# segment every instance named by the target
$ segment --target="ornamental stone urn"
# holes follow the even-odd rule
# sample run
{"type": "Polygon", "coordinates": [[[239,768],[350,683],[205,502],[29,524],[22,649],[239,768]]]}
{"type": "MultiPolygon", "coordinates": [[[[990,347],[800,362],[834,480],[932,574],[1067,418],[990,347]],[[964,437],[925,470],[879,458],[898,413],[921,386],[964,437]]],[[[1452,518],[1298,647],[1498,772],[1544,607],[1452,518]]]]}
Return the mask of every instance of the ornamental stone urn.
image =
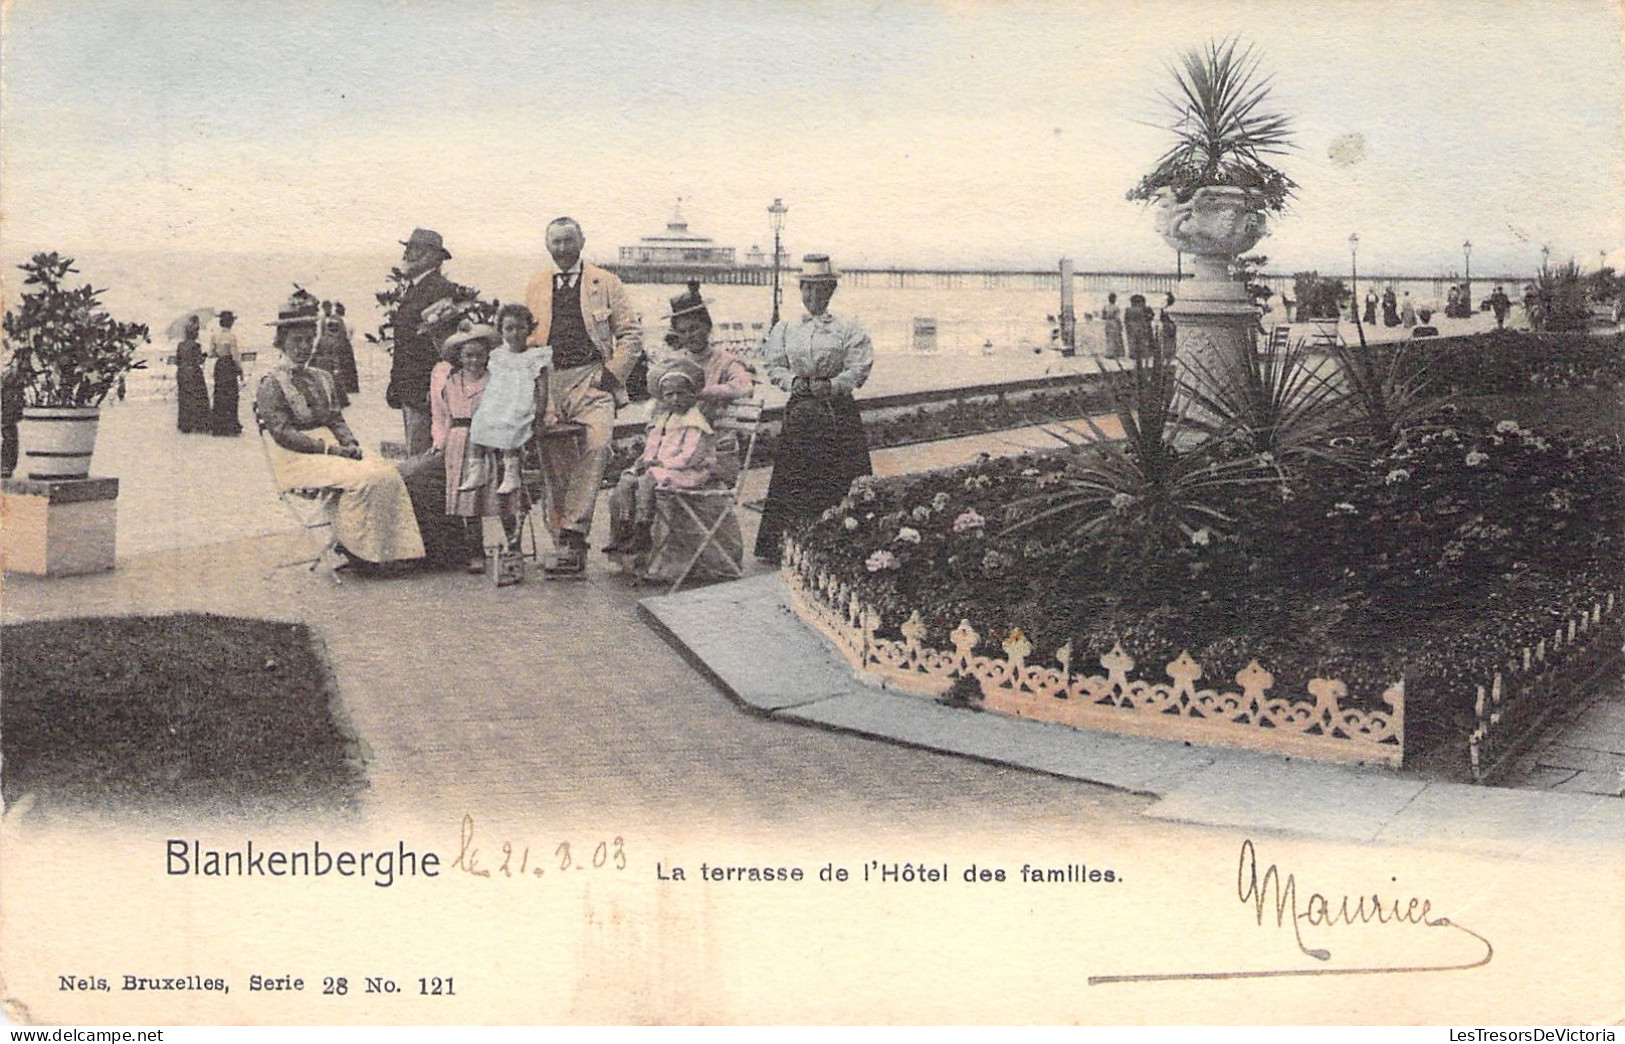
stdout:
{"type": "Polygon", "coordinates": [[[1170,313],[1178,327],[1176,355],[1181,359],[1202,358],[1210,370],[1222,364],[1219,355],[1254,351],[1257,311],[1242,281],[1231,274],[1236,258],[1256,245],[1268,232],[1265,216],[1254,196],[1243,189],[1227,187],[1199,188],[1186,203],[1166,197],[1156,212],[1156,229],[1168,244],[1189,257],[1196,278],[1182,283],[1175,293],[1176,302],[1170,313]]]}

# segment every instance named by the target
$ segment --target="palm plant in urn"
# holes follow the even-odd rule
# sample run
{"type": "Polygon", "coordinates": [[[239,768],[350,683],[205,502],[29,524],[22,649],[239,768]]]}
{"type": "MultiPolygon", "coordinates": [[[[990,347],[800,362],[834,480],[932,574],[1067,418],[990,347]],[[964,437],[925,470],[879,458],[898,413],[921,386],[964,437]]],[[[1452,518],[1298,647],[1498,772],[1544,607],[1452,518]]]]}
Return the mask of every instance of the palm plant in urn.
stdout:
{"type": "Polygon", "coordinates": [[[23,398],[21,437],[28,478],[50,480],[87,478],[101,404],[127,373],[146,365],[135,357],[138,347],[150,340],[146,325],[115,321],[100,304],[101,291],[88,284],[75,289],[65,285],[69,275],[77,273],[73,259],[42,252],[20,267],[26,274],[16,310],[7,309],[3,322],[8,377],[20,386],[23,398]]]}
{"type": "Polygon", "coordinates": [[[1291,118],[1265,108],[1271,92],[1271,77],[1259,75],[1260,58],[1234,38],[1186,52],[1170,71],[1176,88],[1171,92],[1158,92],[1173,117],[1168,126],[1176,141],[1127,194],[1127,199],[1159,203],[1157,230],[1174,249],[1192,255],[1198,280],[1227,283],[1234,258],[1252,248],[1267,232],[1265,213],[1281,213],[1298,185],[1264,158],[1291,150],[1291,118]]]}

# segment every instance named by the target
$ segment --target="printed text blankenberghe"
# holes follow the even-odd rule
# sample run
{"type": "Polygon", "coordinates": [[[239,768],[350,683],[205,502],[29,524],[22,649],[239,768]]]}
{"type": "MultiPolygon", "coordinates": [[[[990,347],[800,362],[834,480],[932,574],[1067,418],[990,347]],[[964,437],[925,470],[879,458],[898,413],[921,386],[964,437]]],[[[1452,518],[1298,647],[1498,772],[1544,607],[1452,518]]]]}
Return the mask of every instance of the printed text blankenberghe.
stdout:
{"type": "Polygon", "coordinates": [[[172,876],[231,877],[244,876],[297,877],[322,877],[333,876],[371,880],[376,887],[387,888],[394,884],[397,877],[439,877],[440,857],[434,852],[417,852],[400,840],[394,848],[363,851],[326,848],[318,840],[299,848],[265,848],[250,840],[240,849],[205,848],[199,840],[167,839],[166,844],[166,873],[172,876]]]}

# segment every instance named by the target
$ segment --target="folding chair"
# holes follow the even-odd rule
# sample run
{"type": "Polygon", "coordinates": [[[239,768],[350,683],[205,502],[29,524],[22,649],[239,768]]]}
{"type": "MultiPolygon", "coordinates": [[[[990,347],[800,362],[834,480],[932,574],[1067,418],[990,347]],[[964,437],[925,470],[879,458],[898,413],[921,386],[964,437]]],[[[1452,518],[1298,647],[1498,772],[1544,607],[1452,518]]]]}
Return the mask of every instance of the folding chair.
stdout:
{"type": "Polygon", "coordinates": [[[553,478],[555,472],[569,467],[581,452],[586,432],[585,425],[573,422],[538,425],[523,454],[519,530],[522,552],[525,535],[529,536],[529,550],[525,556],[542,564],[545,578],[579,577],[585,574],[558,570],[558,539],[563,520],[553,478]],[[535,516],[539,510],[552,547],[543,551],[537,532],[535,516]]]}
{"type": "Polygon", "coordinates": [[[721,485],[692,490],[656,490],[657,521],[655,545],[645,561],[651,565],[664,559],[679,526],[699,533],[697,545],[682,566],[667,593],[676,593],[693,573],[708,551],[713,550],[712,559],[720,572],[734,579],[743,578],[743,563],[725,552],[718,543],[718,535],[731,518],[738,527],[735,511],[739,504],[755,447],[763,406],[758,398],[734,400],[715,422],[719,461],[732,457],[737,463],[737,472],[730,483],[720,475],[721,485]]]}
{"type": "Polygon", "coordinates": [[[343,582],[337,571],[338,560],[337,537],[332,524],[332,518],[341,489],[332,486],[300,487],[284,490],[277,476],[270,448],[271,437],[255,407],[254,416],[264,461],[278,498],[306,534],[314,540],[321,535],[316,531],[325,530],[325,540],[313,556],[279,564],[267,573],[267,577],[282,569],[307,564],[311,573],[323,566],[334,583],[343,582]]]}

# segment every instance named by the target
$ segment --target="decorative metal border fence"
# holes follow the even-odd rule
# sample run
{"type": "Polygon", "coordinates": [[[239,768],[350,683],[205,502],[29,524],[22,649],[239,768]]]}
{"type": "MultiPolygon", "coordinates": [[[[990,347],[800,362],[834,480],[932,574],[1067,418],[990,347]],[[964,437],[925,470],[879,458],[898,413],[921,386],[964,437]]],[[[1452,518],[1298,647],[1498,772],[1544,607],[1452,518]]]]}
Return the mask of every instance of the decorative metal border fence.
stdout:
{"type": "Polygon", "coordinates": [[[1562,707],[1562,696],[1580,686],[1621,654],[1625,628],[1613,592],[1555,629],[1552,635],[1522,649],[1520,660],[1509,661],[1502,670],[1496,671],[1488,685],[1478,685],[1475,706],[1477,724],[1468,741],[1468,753],[1475,782],[1490,780],[1527,746],[1527,742],[1552,713],[1562,707]]]}
{"type": "Polygon", "coordinates": [[[1204,669],[1185,652],[1165,667],[1168,683],[1131,677],[1136,662],[1118,646],[1099,660],[1105,675],[1073,671],[1070,643],[1053,654],[1058,668],[1027,663],[1033,648],[1018,628],[1003,641],[1003,659],[974,653],[982,637],[964,620],[951,635],[952,651],[923,645],[926,628],[917,609],[900,625],[901,640],[878,637],[883,619],[846,582],[821,569],[794,540],[787,541],[781,574],[797,614],[831,640],[861,678],[901,690],[931,696],[942,696],[961,678],[977,682],[986,710],[1072,726],[1182,741],[1248,748],[1335,762],[1402,765],[1404,750],[1404,682],[1396,682],[1381,695],[1389,711],[1351,709],[1342,705],[1348,689],[1341,681],[1317,678],[1308,682],[1309,700],[1268,696],[1275,678],[1254,660],[1235,677],[1236,688],[1198,688],[1204,669]]]}

